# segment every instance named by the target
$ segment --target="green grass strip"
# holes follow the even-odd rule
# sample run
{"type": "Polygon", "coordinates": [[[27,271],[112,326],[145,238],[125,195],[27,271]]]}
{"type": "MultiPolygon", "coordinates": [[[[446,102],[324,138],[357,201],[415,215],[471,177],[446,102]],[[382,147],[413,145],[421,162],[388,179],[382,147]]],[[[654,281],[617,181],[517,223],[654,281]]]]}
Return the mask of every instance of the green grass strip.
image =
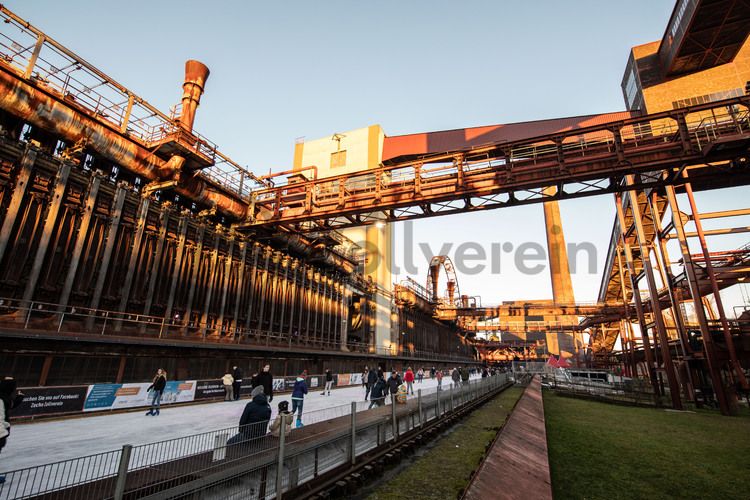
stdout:
{"type": "Polygon", "coordinates": [[[453,431],[441,438],[437,444],[422,456],[416,459],[403,471],[371,494],[367,500],[431,500],[455,499],[460,491],[467,486],[470,474],[476,469],[488,443],[493,440],[511,410],[522,393],[522,388],[511,387],[467,416],[464,420],[457,424],[453,431]]]}
{"type": "Polygon", "coordinates": [[[715,413],[686,413],[644,408],[626,407],[559,396],[545,390],[544,401],[549,457],[554,498],[558,500],[577,499],[731,499],[750,498],[748,489],[750,445],[750,417],[723,417],[715,413]]]}

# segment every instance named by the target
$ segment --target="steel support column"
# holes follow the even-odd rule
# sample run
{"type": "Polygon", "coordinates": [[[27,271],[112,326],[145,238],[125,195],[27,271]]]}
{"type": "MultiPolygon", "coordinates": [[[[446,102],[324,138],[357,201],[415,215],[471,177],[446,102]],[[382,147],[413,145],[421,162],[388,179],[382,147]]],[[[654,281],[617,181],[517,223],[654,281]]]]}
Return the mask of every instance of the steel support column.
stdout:
{"type": "Polygon", "coordinates": [[[219,245],[221,237],[221,233],[217,230],[214,236],[214,245],[211,256],[210,267],[206,284],[206,292],[203,309],[199,322],[200,326],[200,332],[201,336],[205,336],[208,325],[208,319],[213,292],[216,285],[216,280],[218,272],[219,245]]]}
{"type": "Polygon", "coordinates": [[[206,226],[204,222],[201,222],[197,232],[196,247],[194,251],[193,268],[190,274],[190,286],[185,307],[184,327],[189,328],[193,309],[193,301],[195,294],[197,285],[198,277],[200,273],[201,263],[203,255],[203,242],[206,226]]]}
{"type": "Polygon", "coordinates": [[[682,254],[684,267],[696,314],[701,332],[705,355],[711,377],[713,390],[716,395],[722,414],[729,415],[730,411],[726,394],[722,381],[715,348],[701,299],[700,289],[693,262],[688,245],[681,213],[678,205],[675,191],[672,186],[664,186],[673,221],[682,254]]]}
{"type": "Polygon", "coordinates": [[[83,210],[83,214],[77,232],[76,240],[67,274],[60,297],[58,311],[63,312],[69,301],[83,250],[88,234],[91,221],[95,207],[97,196],[103,175],[99,170],[92,173],[89,184],[87,198],[83,210]]]}
{"type": "Polygon", "coordinates": [[[244,292],[243,288],[244,286],[244,278],[247,254],[247,248],[248,244],[245,240],[239,242],[240,250],[240,256],[234,295],[234,301],[233,318],[229,329],[235,331],[239,330],[239,312],[244,292]]]}
{"type": "Polygon", "coordinates": [[[6,212],[0,232],[0,260],[1,262],[7,248],[9,240],[25,195],[36,158],[37,152],[29,146],[27,146],[21,158],[19,169],[13,188],[10,202],[6,212]]]}
{"type": "MultiPolygon", "coordinates": [[[[91,309],[98,309],[100,302],[112,255],[115,245],[120,222],[127,189],[127,185],[123,183],[119,184],[115,193],[111,215],[111,218],[106,238],[106,244],[97,276],[96,284],[90,305],[91,309]]],[[[93,317],[88,321],[93,324],[93,317]]]]}
{"type": "MultiPolygon", "coordinates": [[[[684,186],[691,209],[693,222],[694,222],[705,264],[705,269],[710,281],[712,292],[723,331],[724,339],[728,349],[730,360],[730,364],[735,376],[745,391],[749,388],[748,383],[741,365],[736,354],[736,350],[727,319],[720,292],[711,259],[702,225],[701,218],[696,205],[691,184],[692,183],[688,182],[684,186]]],[[[683,178],[689,179],[687,170],[683,170],[683,178]]]]}
{"type": "Polygon", "coordinates": [[[27,307],[32,300],[36,286],[45,258],[50,240],[54,230],[67,185],[70,168],[69,164],[61,163],[57,173],[51,199],[48,206],[47,212],[42,234],[40,238],[30,274],[29,274],[23,296],[22,304],[27,307]]]}
{"type": "Polygon", "coordinates": [[[230,234],[229,239],[229,246],[224,269],[222,288],[222,294],[220,302],[220,307],[219,314],[216,325],[220,336],[223,336],[225,331],[227,330],[224,326],[224,320],[226,303],[229,290],[231,286],[231,272],[233,265],[233,255],[235,244],[235,239],[234,234],[230,234]]]}
{"type": "Polygon", "coordinates": [[[621,233],[620,239],[624,253],[629,276],[640,329],[648,368],[647,372],[651,381],[657,401],[660,391],[655,369],[654,358],[646,326],[646,322],[636,277],[635,270],[635,266],[630,246],[627,242],[627,229],[622,201],[622,197],[620,193],[616,193],[615,198],[618,221],[621,233]]]}
{"type": "MultiPolygon", "coordinates": [[[[643,270],[646,277],[652,311],[659,340],[659,344],[665,371],[667,376],[673,408],[681,411],[682,407],[679,384],[669,346],[669,342],[659,300],[658,292],[650,256],[649,248],[646,241],[642,215],[639,204],[637,191],[632,190],[626,191],[630,199],[634,226],[640,251],[640,255],[643,266],[643,270]]],[[[629,188],[635,183],[632,175],[626,175],[626,183],[629,188]]]]}
{"type": "MultiPolygon", "coordinates": [[[[144,315],[149,315],[153,300],[153,296],[158,279],[161,265],[162,255],[168,227],[170,207],[168,204],[163,204],[159,220],[160,224],[156,247],[153,258],[153,263],[151,267],[147,293],[144,308],[144,315]]],[[[166,320],[170,319],[167,315],[166,320]]]]}
{"type": "MultiPolygon", "coordinates": [[[[178,242],[176,250],[176,255],[174,267],[172,271],[171,283],[170,290],[165,311],[165,321],[172,322],[172,314],[176,290],[180,277],[180,273],[185,252],[186,240],[186,235],[188,224],[188,219],[184,214],[179,221],[179,230],[178,242]]],[[[156,280],[156,275],[154,275],[152,279],[156,280]]],[[[151,290],[150,295],[153,294],[151,290]]]]}
{"type": "MultiPolygon", "coordinates": [[[[137,227],[132,244],[128,267],[128,273],[126,274],[121,293],[121,298],[118,310],[122,313],[126,311],[133,279],[137,272],[137,268],[142,246],[143,238],[147,221],[150,203],[150,199],[146,196],[142,196],[136,223],[137,227]]],[[[118,322],[115,329],[119,330],[122,322],[118,322]]]]}

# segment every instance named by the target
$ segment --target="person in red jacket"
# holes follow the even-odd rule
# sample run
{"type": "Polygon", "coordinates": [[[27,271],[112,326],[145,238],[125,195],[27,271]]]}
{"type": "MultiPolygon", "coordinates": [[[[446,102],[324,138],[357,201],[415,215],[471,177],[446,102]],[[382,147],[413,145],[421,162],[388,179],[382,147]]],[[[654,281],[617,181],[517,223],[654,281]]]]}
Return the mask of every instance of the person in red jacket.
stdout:
{"type": "Polygon", "coordinates": [[[404,381],[406,382],[407,386],[407,390],[411,395],[415,394],[413,392],[413,384],[415,377],[411,367],[409,367],[405,373],[404,376],[404,381]]]}

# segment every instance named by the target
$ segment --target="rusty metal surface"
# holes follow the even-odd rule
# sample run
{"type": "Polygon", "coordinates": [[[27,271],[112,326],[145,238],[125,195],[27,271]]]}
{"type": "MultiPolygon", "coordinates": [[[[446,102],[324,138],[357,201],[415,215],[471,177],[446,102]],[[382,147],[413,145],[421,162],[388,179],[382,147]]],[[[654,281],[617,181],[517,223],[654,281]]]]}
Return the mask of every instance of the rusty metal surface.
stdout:
{"type": "Polygon", "coordinates": [[[502,499],[535,500],[552,500],[552,494],[543,404],[540,379],[537,374],[527,388],[501,431],[501,434],[489,451],[462,498],[468,500],[502,499]]]}
{"type": "MultiPolygon", "coordinates": [[[[327,178],[286,184],[280,178],[275,187],[255,190],[248,221],[239,227],[252,228],[282,224],[299,231],[323,230],[467,212],[615,192],[624,189],[623,175],[640,173],[638,189],[683,181],[674,173],[686,165],[703,165],[709,162],[730,162],[747,153],[747,145],[750,140],[750,97],[739,97],[722,101],[544,136],[433,155],[419,160],[327,178]],[[717,140],[730,141],[719,148],[710,147],[717,140]],[[550,185],[559,186],[554,195],[544,191],[550,185]]],[[[728,171],[722,178],[744,183],[748,180],[728,171]]]]}

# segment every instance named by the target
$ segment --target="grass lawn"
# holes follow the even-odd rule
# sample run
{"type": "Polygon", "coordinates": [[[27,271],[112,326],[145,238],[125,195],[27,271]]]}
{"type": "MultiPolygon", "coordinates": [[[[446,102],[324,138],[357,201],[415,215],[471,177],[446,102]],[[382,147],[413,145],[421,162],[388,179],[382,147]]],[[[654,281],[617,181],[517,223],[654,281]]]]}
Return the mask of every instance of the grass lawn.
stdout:
{"type": "Polygon", "coordinates": [[[467,484],[470,473],[476,469],[483,454],[487,443],[493,439],[522,392],[521,388],[511,387],[492,400],[473,412],[449,434],[440,439],[438,443],[423,456],[416,459],[403,471],[372,493],[367,500],[426,500],[433,499],[438,500],[455,499],[457,495],[467,484]]]}
{"type": "Polygon", "coordinates": [[[747,416],[725,417],[712,413],[681,413],[654,409],[626,407],[559,396],[545,390],[544,397],[547,435],[553,493],[556,500],[581,499],[750,499],[750,420],[747,416]]]}

